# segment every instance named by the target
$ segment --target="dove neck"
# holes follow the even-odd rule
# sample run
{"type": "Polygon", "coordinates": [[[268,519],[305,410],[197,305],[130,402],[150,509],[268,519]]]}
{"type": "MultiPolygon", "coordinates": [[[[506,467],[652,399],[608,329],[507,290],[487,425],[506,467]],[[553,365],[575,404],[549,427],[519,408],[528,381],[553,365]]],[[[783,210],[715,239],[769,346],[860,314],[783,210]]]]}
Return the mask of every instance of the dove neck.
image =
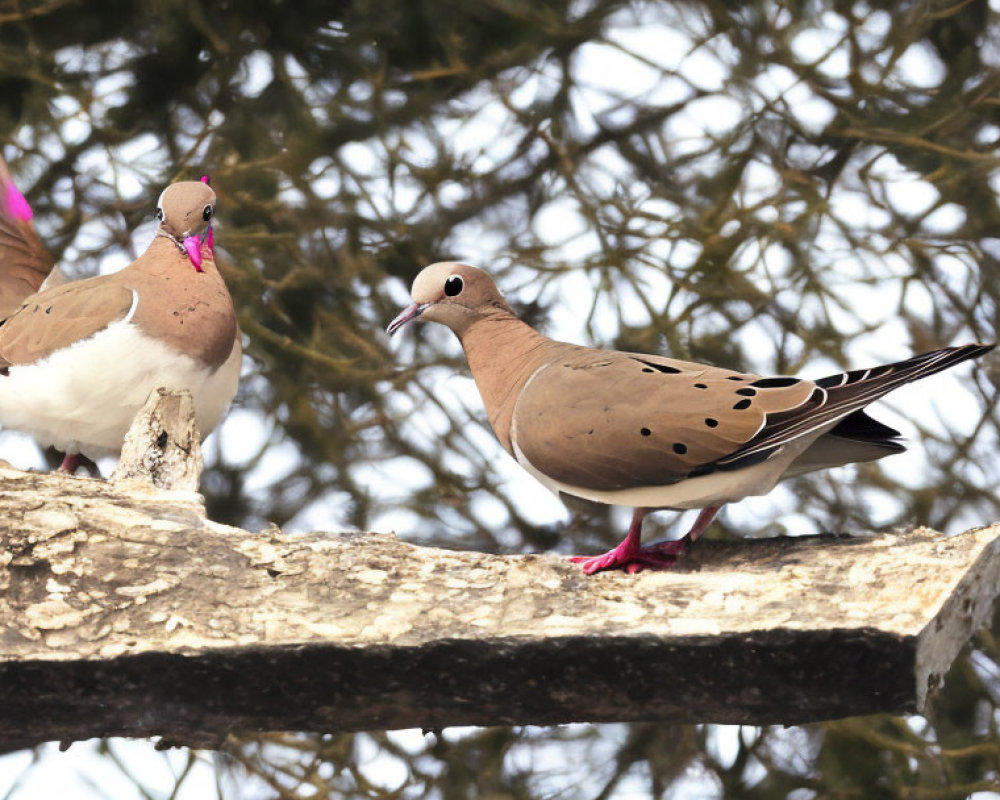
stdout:
{"type": "Polygon", "coordinates": [[[140,299],[131,321],[147,335],[167,344],[177,351],[198,359],[213,371],[224,364],[232,353],[237,334],[237,324],[233,303],[222,277],[210,255],[210,248],[203,248],[202,271],[196,270],[187,254],[181,251],[170,239],[157,236],[139,259],[110,278],[124,287],[138,292],[140,299]]]}
{"type": "Polygon", "coordinates": [[[478,319],[458,334],[493,429],[504,448],[513,454],[510,436],[514,407],[522,389],[536,369],[547,361],[553,349],[560,344],[545,337],[510,312],[493,314],[478,319]]]}
{"type": "MultiPolygon", "coordinates": [[[[160,230],[156,235],[145,252],[134,264],[141,264],[144,269],[170,269],[178,271],[183,267],[193,274],[198,273],[181,243],[174,236],[160,230]]],[[[202,271],[209,269],[217,272],[214,260],[214,254],[211,247],[202,247],[202,271]]]]}

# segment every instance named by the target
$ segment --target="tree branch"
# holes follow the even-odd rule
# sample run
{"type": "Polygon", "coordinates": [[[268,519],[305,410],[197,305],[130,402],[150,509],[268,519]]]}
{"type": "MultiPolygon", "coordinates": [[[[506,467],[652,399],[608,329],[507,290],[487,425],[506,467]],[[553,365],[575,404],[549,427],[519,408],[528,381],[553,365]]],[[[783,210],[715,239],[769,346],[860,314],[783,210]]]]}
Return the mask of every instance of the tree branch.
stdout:
{"type": "MultiPolygon", "coordinates": [[[[867,538],[813,537],[699,543],[676,570],[631,576],[611,572],[590,578],[554,555],[496,556],[420,547],[398,541],[392,534],[247,532],[208,521],[199,494],[129,481],[115,483],[0,467],[0,683],[4,691],[0,743],[6,748],[108,735],[163,736],[169,741],[215,748],[230,731],[267,729],[320,731],[586,721],[666,720],[680,722],[793,723],[872,712],[917,711],[971,634],[986,622],[1000,579],[999,525],[948,538],[925,528],[867,538]]],[[[148,441],[163,443],[163,408],[136,418],[148,441]]]]}

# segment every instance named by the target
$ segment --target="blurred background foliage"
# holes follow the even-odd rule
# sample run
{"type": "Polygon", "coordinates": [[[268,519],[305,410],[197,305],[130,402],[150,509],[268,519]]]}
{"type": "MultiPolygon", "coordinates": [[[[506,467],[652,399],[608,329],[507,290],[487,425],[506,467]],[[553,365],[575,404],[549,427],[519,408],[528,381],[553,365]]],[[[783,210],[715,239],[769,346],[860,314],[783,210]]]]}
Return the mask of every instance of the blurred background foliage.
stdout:
{"type": "MultiPolygon", "coordinates": [[[[525,318],[551,335],[597,345],[658,352],[766,373],[825,374],[963,341],[995,339],[1000,315],[1000,3],[977,0],[757,2],[578,0],[370,0],[146,1],[0,0],[0,145],[36,213],[40,232],[68,271],[79,276],[122,266],[147,246],[154,200],[169,181],[210,173],[220,199],[216,234],[249,354],[237,406],[207,448],[203,484],[212,518],[246,527],[395,529],[406,539],[498,552],[598,550],[620,539],[622,513],[604,508],[575,509],[569,522],[494,443],[459,348],[446,331],[413,326],[392,347],[383,332],[421,266],[452,257],[486,266],[525,318]]],[[[110,742],[94,752],[134,777],[137,796],[180,797],[195,768],[213,770],[223,797],[782,797],[959,797],[998,789],[1000,652],[988,631],[956,665],[925,717],[854,719],[798,728],[645,725],[257,737],[235,740],[225,754],[172,753],[173,777],[149,787],[110,742]]],[[[926,524],[952,532],[1000,518],[999,361],[994,358],[893,395],[878,415],[914,441],[910,452],[881,463],[810,476],[729,509],[713,533],[764,535],[926,524]]],[[[680,534],[675,514],[661,514],[651,528],[680,534]]]]}

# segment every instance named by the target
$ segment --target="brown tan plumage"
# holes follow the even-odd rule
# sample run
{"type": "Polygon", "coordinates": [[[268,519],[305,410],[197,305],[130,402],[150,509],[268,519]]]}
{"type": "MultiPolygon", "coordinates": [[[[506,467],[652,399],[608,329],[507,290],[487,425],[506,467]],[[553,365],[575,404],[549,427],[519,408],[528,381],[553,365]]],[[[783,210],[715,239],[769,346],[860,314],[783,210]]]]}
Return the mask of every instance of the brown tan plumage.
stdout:
{"type": "Polygon", "coordinates": [[[412,319],[438,321],[453,330],[461,341],[492,426],[501,443],[521,465],[553,491],[635,509],[629,534],[620,546],[602,556],[579,559],[588,573],[616,566],[630,571],[673,564],[686,543],[698,538],[724,503],[768,492],[782,478],[814,470],[875,459],[904,450],[898,432],[866,415],[862,407],[893,389],[989,351],[994,344],[974,344],[938,350],[897,363],[810,380],[790,377],[765,377],[653,355],[594,349],[548,339],[517,318],[486,273],[469,265],[442,262],[425,268],[413,282],[413,303],[388,326],[391,334],[412,319]],[[640,547],[641,524],[646,512],[661,509],[703,509],[697,523],[682,541],[640,547]]]}

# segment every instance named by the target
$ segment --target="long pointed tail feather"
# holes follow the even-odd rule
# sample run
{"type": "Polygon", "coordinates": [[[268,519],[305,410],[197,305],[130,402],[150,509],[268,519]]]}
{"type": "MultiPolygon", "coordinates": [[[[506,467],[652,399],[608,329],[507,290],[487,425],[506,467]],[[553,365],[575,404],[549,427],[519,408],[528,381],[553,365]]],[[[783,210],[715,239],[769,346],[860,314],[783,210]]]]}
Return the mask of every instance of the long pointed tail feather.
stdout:
{"type": "Polygon", "coordinates": [[[796,408],[769,417],[766,424],[752,440],[726,458],[717,462],[720,467],[731,469],[751,461],[765,458],[783,444],[843,419],[899,386],[940,372],[966,360],[981,356],[994,348],[996,343],[974,343],[961,346],[945,348],[919,355],[903,361],[862,370],[855,370],[825,377],[815,381],[817,388],[807,402],[796,408]]]}

